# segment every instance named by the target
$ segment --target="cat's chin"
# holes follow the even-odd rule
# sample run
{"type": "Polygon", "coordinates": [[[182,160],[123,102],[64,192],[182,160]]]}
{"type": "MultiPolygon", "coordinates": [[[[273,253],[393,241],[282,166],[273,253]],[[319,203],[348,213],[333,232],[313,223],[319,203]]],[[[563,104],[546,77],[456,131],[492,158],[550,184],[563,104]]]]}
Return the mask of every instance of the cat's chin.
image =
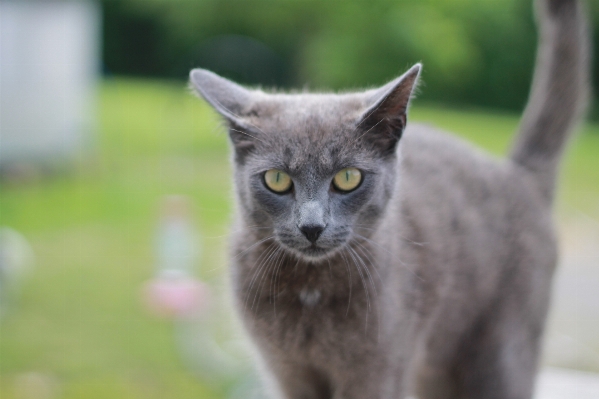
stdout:
{"type": "Polygon", "coordinates": [[[310,246],[302,248],[291,248],[285,245],[282,245],[292,252],[298,257],[307,261],[314,262],[322,261],[330,257],[337,252],[341,248],[326,248],[315,245],[310,246]]]}
{"type": "Polygon", "coordinates": [[[306,258],[313,261],[321,260],[326,258],[333,254],[335,252],[334,249],[328,249],[317,247],[310,247],[301,251],[302,255],[306,258]]]}

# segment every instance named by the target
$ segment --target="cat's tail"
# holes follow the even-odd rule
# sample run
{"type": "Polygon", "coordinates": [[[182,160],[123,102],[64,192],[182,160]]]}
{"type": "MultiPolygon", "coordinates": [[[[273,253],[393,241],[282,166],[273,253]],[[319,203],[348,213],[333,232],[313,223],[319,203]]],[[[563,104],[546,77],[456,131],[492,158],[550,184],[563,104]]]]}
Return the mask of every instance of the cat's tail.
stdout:
{"type": "Polygon", "coordinates": [[[552,200],[558,163],[568,138],[586,108],[589,97],[590,43],[584,6],[579,0],[536,0],[536,9],[539,28],[539,43],[533,82],[529,99],[521,123],[518,134],[511,151],[511,159],[534,175],[545,197],[550,201],[552,200]]]}

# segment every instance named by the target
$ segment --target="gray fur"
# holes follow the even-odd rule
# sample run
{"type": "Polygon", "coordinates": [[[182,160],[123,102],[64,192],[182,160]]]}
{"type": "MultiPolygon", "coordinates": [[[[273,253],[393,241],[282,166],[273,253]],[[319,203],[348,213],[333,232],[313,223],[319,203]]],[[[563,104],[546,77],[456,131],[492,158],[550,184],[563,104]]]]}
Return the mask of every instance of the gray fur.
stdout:
{"type": "Polygon", "coordinates": [[[537,56],[537,66],[529,101],[524,114],[520,129],[510,155],[513,160],[535,175],[541,189],[548,200],[552,199],[558,163],[566,141],[573,127],[579,120],[586,107],[589,94],[589,77],[590,69],[588,65],[590,47],[588,27],[585,19],[581,17],[584,11],[575,0],[547,0],[538,2],[537,12],[543,16],[543,22],[540,26],[540,43],[537,56]]]}
{"type": "Polygon", "coordinates": [[[234,171],[237,200],[231,267],[235,299],[245,326],[256,344],[276,397],[291,399],[398,399],[417,394],[420,399],[528,399],[531,394],[557,254],[550,207],[555,169],[565,138],[581,113],[586,97],[587,45],[581,8],[576,0],[543,0],[538,8],[542,32],[560,32],[542,35],[534,88],[511,159],[496,162],[464,142],[429,127],[410,125],[404,131],[408,104],[420,70],[419,65],[378,90],[343,94],[271,94],[243,88],[208,71],[193,70],[190,78],[195,88],[228,122],[235,155],[234,171]],[[346,167],[358,167],[365,176],[361,185],[350,193],[336,192],[331,185],[334,174],[346,167]],[[283,170],[293,178],[293,191],[281,195],[266,189],[262,173],[271,168],[283,170]],[[326,226],[314,245],[298,229],[305,224],[326,226]],[[563,59],[563,44],[568,43],[568,59],[563,59]]]}

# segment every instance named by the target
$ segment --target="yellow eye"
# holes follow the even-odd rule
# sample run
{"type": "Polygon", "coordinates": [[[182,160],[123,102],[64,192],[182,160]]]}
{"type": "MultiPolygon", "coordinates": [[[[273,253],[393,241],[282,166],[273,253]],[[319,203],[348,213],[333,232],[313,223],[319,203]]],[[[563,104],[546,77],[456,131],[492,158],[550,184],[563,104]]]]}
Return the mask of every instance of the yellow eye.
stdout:
{"type": "Polygon", "coordinates": [[[289,175],[279,170],[275,169],[270,169],[265,173],[264,178],[265,183],[269,189],[277,193],[283,193],[287,191],[291,188],[292,181],[289,175]]]}
{"type": "Polygon", "coordinates": [[[357,188],[361,182],[362,178],[361,172],[356,168],[351,167],[343,169],[336,174],[333,180],[333,184],[335,188],[339,190],[348,192],[353,190],[357,188]]]}

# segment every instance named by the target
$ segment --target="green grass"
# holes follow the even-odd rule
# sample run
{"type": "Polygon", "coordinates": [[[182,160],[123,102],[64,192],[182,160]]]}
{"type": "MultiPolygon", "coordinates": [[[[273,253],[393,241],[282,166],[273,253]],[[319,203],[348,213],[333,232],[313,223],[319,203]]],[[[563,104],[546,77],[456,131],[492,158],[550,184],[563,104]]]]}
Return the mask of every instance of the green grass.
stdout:
{"type": "MultiPolygon", "coordinates": [[[[16,185],[3,185],[0,201],[0,224],[15,228],[28,238],[36,254],[35,271],[24,282],[17,310],[6,317],[0,326],[0,399],[16,398],[18,381],[22,381],[24,373],[36,372],[51,377],[59,386],[57,398],[195,398],[219,398],[221,393],[211,391],[204,382],[185,369],[175,349],[172,327],[168,322],[156,321],[144,314],[139,305],[138,293],[142,282],[152,276],[154,264],[152,247],[160,197],[172,193],[188,195],[195,205],[195,219],[205,237],[202,262],[203,278],[215,278],[224,265],[225,234],[231,211],[231,181],[226,138],[214,113],[178,84],[117,79],[101,83],[99,102],[100,125],[94,150],[82,155],[81,167],[74,173],[16,185]]],[[[587,126],[569,151],[561,180],[558,206],[560,213],[580,212],[599,217],[599,127],[587,126]]],[[[412,120],[423,120],[455,132],[498,155],[505,153],[518,122],[518,116],[477,110],[459,111],[432,106],[415,105],[412,120]]]]}

